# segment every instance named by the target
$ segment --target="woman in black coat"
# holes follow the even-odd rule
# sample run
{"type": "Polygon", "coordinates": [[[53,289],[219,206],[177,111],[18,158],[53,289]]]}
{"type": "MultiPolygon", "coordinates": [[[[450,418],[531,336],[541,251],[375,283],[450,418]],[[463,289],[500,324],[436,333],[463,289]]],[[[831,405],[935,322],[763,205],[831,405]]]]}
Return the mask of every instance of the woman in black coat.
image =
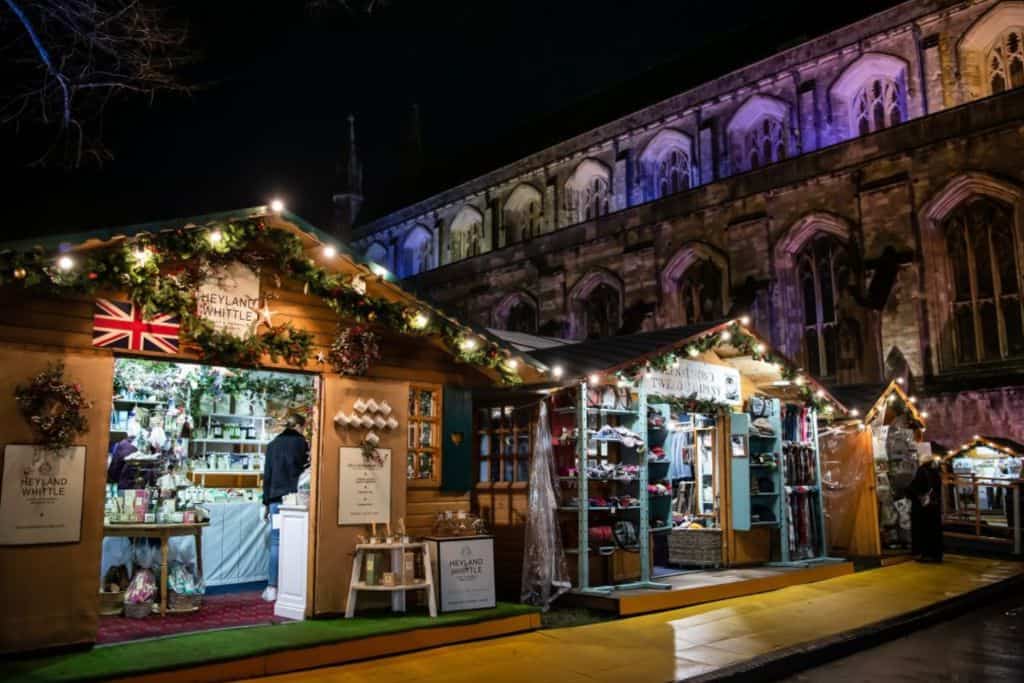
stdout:
{"type": "Polygon", "coordinates": [[[912,535],[912,552],[921,562],[941,562],[943,558],[942,508],[941,500],[942,488],[940,465],[938,458],[920,464],[908,489],[912,504],[911,513],[912,535]]]}

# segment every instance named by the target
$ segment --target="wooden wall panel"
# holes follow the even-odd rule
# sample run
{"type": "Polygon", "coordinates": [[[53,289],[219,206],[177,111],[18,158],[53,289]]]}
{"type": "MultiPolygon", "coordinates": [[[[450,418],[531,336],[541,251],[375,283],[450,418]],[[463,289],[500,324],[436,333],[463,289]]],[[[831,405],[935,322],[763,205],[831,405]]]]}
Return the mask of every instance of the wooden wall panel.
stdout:
{"type": "Polygon", "coordinates": [[[355,380],[327,374],[324,381],[319,453],[315,464],[317,481],[314,561],[313,610],[314,615],[337,614],[344,611],[357,534],[367,535],[368,529],[362,525],[342,526],[338,524],[339,480],[339,448],[343,446],[357,446],[365,431],[337,427],[331,418],[341,409],[350,414],[356,398],[387,400],[394,409],[393,415],[401,425],[397,430],[378,432],[381,438],[380,448],[391,448],[391,517],[393,522],[406,515],[406,478],[405,443],[408,420],[408,383],[362,379],[355,380]]]}
{"type": "Polygon", "coordinates": [[[97,623],[99,579],[106,472],[107,426],[109,422],[113,380],[113,364],[110,355],[91,353],[70,353],[63,350],[5,344],[0,347],[0,386],[5,387],[0,398],[0,445],[32,442],[31,432],[18,411],[13,395],[13,386],[25,382],[52,362],[64,360],[67,380],[81,383],[86,396],[92,403],[86,414],[92,429],[75,442],[86,447],[86,456],[81,535],[79,543],[0,547],[0,593],[3,597],[3,608],[0,612],[0,651],[7,652],[95,642],[97,623]]]}
{"type": "Polygon", "coordinates": [[[406,525],[409,534],[415,536],[430,535],[438,514],[447,511],[470,511],[470,496],[468,492],[464,494],[443,492],[435,488],[409,487],[407,495],[407,506],[406,525]]]}

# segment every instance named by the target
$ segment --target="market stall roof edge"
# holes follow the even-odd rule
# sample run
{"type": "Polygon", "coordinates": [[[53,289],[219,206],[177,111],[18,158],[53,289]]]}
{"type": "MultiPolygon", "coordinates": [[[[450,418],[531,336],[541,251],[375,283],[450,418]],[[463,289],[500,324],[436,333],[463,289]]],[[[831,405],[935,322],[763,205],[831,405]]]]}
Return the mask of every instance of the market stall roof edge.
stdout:
{"type": "MultiPolygon", "coordinates": [[[[522,353],[515,345],[483,328],[460,321],[402,288],[394,275],[385,268],[371,261],[358,259],[347,245],[293,213],[284,209],[278,210],[269,205],[258,206],[194,216],[168,219],[117,227],[105,227],[71,233],[56,234],[0,242],[0,253],[21,252],[39,250],[61,254],[105,248],[151,234],[181,229],[190,230],[212,229],[230,223],[256,219],[263,219],[269,227],[284,229],[297,235],[303,242],[307,251],[321,247],[320,261],[322,266],[344,274],[357,273],[366,277],[367,285],[393,301],[400,301],[465,330],[467,340],[476,336],[498,346],[514,359],[524,382],[531,383],[545,380],[547,369],[541,362],[522,353]]],[[[488,368],[479,368],[483,373],[492,374],[488,368]]]]}
{"type": "Polygon", "coordinates": [[[1004,455],[1016,457],[1024,457],[1024,444],[1008,438],[979,435],[974,435],[969,441],[963,444],[958,448],[951,451],[942,458],[948,460],[963,456],[970,451],[980,446],[988,448],[998,452],[1004,455]]]}
{"type": "Polygon", "coordinates": [[[856,419],[866,424],[872,421],[888,402],[898,400],[908,409],[913,420],[922,428],[926,427],[927,412],[920,410],[917,405],[916,398],[906,392],[901,378],[897,378],[886,384],[862,384],[830,387],[829,391],[848,407],[848,419],[856,419]]]}
{"type": "Polygon", "coordinates": [[[560,388],[583,381],[592,375],[611,375],[665,356],[682,352],[691,357],[699,356],[698,348],[712,342],[715,353],[724,361],[752,380],[759,390],[777,394],[788,386],[806,384],[818,398],[834,405],[840,413],[847,413],[846,406],[820,382],[803,371],[797,365],[775,350],[756,333],[748,328],[742,319],[721,320],[627,335],[607,337],[531,351],[529,355],[549,368],[549,388],[560,388]],[[752,353],[741,349],[734,338],[742,335],[753,340],[755,349],[752,353]],[[788,369],[797,378],[792,381],[787,379],[783,369],[788,369]]]}

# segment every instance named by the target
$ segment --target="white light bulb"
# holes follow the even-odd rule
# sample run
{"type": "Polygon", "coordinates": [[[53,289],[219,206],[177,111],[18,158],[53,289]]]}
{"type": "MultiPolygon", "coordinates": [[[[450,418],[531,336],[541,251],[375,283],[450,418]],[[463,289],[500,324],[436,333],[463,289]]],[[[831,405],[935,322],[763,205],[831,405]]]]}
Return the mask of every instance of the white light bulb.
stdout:
{"type": "Polygon", "coordinates": [[[208,241],[212,244],[216,244],[220,243],[223,237],[222,233],[218,230],[212,230],[208,235],[208,241]]]}
{"type": "Polygon", "coordinates": [[[815,392],[815,396],[818,398],[824,398],[825,394],[824,390],[819,389],[815,392]]]}
{"type": "Polygon", "coordinates": [[[506,366],[510,369],[515,371],[518,367],[518,360],[513,358],[506,361],[506,366]]]}
{"type": "Polygon", "coordinates": [[[600,382],[600,376],[595,373],[589,376],[589,383],[593,386],[597,386],[600,382]]]}
{"type": "Polygon", "coordinates": [[[854,408],[850,410],[850,415],[854,417],[858,417],[860,413],[858,409],[854,408]]]}
{"type": "Polygon", "coordinates": [[[332,245],[325,245],[323,249],[323,255],[327,258],[334,258],[337,253],[337,249],[332,245]]]}
{"type": "Polygon", "coordinates": [[[422,329],[426,327],[429,321],[428,317],[425,313],[421,312],[417,312],[413,317],[410,324],[413,328],[418,329],[422,329]]]}
{"type": "Polygon", "coordinates": [[[555,379],[559,379],[563,376],[564,370],[561,365],[556,365],[551,368],[552,375],[555,379]]]}
{"type": "Polygon", "coordinates": [[[759,343],[755,345],[755,351],[759,354],[761,354],[765,352],[766,348],[764,344],[763,343],[759,343]]]}
{"type": "Polygon", "coordinates": [[[148,249],[144,248],[139,248],[132,254],[137,264],[142,265],[146,264],[150,259],[152,255],[148,249]]]}
{"type": "Polygon", "coordinates": [[[70,256],[64,255],[59,258],[57,262],[57,266],[64,271],[68,271],[72,269],[74,265],[74,261],[70,256]]]}
{"type": "Polygon", "coordinates": [[[740,324],[744,326],[748,326],[750,323],[750,317],[746,315],[742,315],[739,319],[740,324]]]}
{"type": "Polygon", "coordinates": [[[381,278],[385,278],[389,275],[389,271],[384,267],[376,263],[371,263],[369,267],[370,267],[371,272],[381,278]]]}
{"type": "Polygon", "coordinates": [[[278,198],[273,198],[270,204],[271,210],[276,213],[281,213],[285,208],[284,202],[278,198]]]}
{"type": "Polygon", "coordinates": [[[695,357],[699,355],[699,350],[696,348],[691,346],[687,348],[687,352],[690,357],[695,357]]]}
{"type": "Polygon", "coordinates": [[[799,376],[795,378],[794,383],[798,386],[802,386],[804,385],[806,380],[801,376],[799,376]]]}
{"type": "Polygon", "coordinates": [[[723,341],[729,341],[731,338],[731,334],[728,330],[724,330],[720,335],[720,340],[723,341]]]}
{"type": "Polygon", "coordinates": [[[917,402],[917,400],[916,396],[910,396],[908,400],[909,400],[909,402],[913,404],[917,402]]]}
{"type": "Polygon", "coordinates": [[[896,379],[897,384],[902,385],[900,386],[904,385],[905,381],[902,377],[900,377],[896,379]]]}
{"type": "Polygon", "coordinates": [[[928,417],[928,413],[926,411],[922,411],[920,414],[922,418],[926,418],[928,417]]]}
{"type": "Polygon", "coordinates": [[[467,337],[460,341],[460,348],[464,351],[471,351],[475,349],[477,345],[477,343],[475,339],[467,337]]]}

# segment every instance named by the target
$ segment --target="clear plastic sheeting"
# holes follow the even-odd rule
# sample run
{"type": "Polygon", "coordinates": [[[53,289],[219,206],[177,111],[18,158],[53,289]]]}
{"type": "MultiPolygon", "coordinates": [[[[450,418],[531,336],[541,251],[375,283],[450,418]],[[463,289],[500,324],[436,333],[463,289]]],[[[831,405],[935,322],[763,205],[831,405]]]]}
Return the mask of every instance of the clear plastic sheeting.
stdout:
{"type": "Polygon", "coordinates": [[[874,524],[868,522],[874,518],[875,497],[872,493],[872,481],[873,473],[871,431],[851,425],[844,425],[822,430],[819,434],[821,475],[826,513],[826,533],[830,553],[839,556],[878,555],[878,539],[874,524]]]}
{"type": "Polygon", "coordinates": [[[571,588],[567,565],[557,520],[557,499],[555,487],[555,469],[548,413],[547,402],[542,400],[534,438],[534,452],[530,467],[527,518],[526,522],[521,593],[522,602],[542,607],[545,612],[554,600],[571,588]]]}

